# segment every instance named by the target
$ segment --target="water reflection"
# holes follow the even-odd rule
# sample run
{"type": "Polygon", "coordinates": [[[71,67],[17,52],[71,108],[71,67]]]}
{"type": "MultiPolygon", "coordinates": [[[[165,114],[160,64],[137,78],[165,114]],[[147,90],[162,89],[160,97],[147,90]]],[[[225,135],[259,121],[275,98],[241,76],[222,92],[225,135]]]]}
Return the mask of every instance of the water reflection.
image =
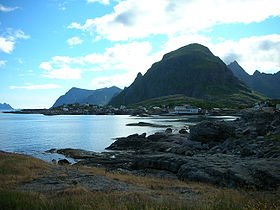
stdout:
{"type": "MultiPolygon", "coordinates": [[[[127,136],[131,134],[138,133],[140,134],[145,132],[149,135],[156,132],[165,130],[165,128],[130,126],[126,126],[126,124],[131,123],[145,122],[159,124],[172,125],[174,130],[178,130],[183,127],[194,124],[204,119],[198,116],[165,117],[160,116],[145,118],[125,116],[114,116],[114,115],[100,116],[91,115],[65,116],[24,115],[7,114],[0,113],[0,150],[11,152],[15,152],[27,154],[47,160],[51,158],[43,152],[52,148],[76,148],[101,152],[113,142],[113,138],[127,136]]],[[[226,117],[217,117],[213,120],[233,120],[233,117],[228,116],[226,117]]]]}

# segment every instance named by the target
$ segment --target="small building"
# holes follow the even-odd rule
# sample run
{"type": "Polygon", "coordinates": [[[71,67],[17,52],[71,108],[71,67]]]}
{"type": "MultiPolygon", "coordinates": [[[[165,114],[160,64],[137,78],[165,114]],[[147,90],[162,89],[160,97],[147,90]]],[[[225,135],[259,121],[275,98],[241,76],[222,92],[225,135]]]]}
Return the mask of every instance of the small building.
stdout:
{"type": "Polygon", "coordinates": [[[280,110],[280,104],[276,104],[276,110],[280,110]]]}
{"type": "Polygon", "coordinates": [[[266,112],[273,112],[274,110],[274,108],[272,107],[262,107],[262,110],[266,112]]]}
{"type": "Polygon", "coordinates": [[[199,114],[200,109],[198,108],[190,106],[192,105],[187,104],[182,106],[177,106],[174,108],[174,112],[171,113],[173,114],[177,114],[181,115],[186,114],[199,114]]]}

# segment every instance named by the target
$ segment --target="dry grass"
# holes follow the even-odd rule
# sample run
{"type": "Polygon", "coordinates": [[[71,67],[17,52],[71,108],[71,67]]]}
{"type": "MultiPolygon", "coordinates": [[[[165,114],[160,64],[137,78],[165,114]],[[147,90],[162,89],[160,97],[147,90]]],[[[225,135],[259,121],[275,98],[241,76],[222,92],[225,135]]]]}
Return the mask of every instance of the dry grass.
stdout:
{"type": "Polygon", "coordinates": [[[3,152],[0,152],[0,187],[5,187],[9,186],[10,187],[21,182],[29,181],[35,178],[43,175],[49,172],[48,166],[50,165],[45,162],[25,155],[7,153],[3,152]]]}
{"type": "Polygon", "coordinates": [[[234,209],[237,210],[241,209],[248,210],[280,210],[280,191],[268,192],[253,192],[239,191],[231,189],[219,189],[216,193],[212,193],[204,194],[202,197],[203,200],[207,201],[207,205],[204,209],[230,210],[234,209]]]}
{"type": "Polygon", "coordinates": [[[195,200],[181,200],[174,196],[171,197],[165,196],[155,198],[155,197],[152,193],[138,192],[113,192],[109,193],[91,192],[84,188],[76,187],[59,192],[51,196],[42,195],[40,194],[6,191],[0,190],[0,205],[1,209],[63,209],[67,210],[76,209],[101,209],[112,210],[117,209],[121,210],[136,209],[149,209],[153,210],[158,209],[190,209],[213,210],[279,210],[279,195],[271,195],[268,197],[261,193],[257,195],[251,195],[247,193],[230,190],[221,190],[215,194],[206,194],[195,200]]]}
{"type": "Polygon", "coordinates": [[[160,178],[149,176],[138,176],[126,173],[119,172],[115,171],[109,172],[102,168],[96,168],[80,167],[79,170],[93,173],[108,177],[109,178],[118,180],[140,187],[147,188],[153,190],[157,190],[161,191],[166,190],[171,190],[177,188],[189,188],[199,193],[201,189],[203,192],[208,191],[214,191],[218,188],[212,187],[214,186],[204,184],[196,183],[191,182],[191,183],[181,181],[177,179],[160,178]]]}
{"type": "MultiPolygon", "coordinates": [[[[165,179],[127,174],[116,172],[107,172],[106,170],[98,168],[80,168],[79,170],[86,171],[129,183],[146,189],[145,191],[133,192],[93,192],[84,187],[77,186],[70,188],[48,195],[14,191],[13,188],[6,186],[14,186],[18,183],[31,180],[44,174],[49,172],[49,164],[28,156],[5,153],[0,152],[0,209],[63,209],[67,210],[76,209],[104,209],[108,210],[119,209],[150,209],[154,210],[165,209],[193,209],[210,210],[219,209],[224,210],[231,209],[258,210],[267,209],[276,210],[280,209],[280,191],[272,192],[248,192],[229,189],[223,189],[204,184],[194,183],[188,183],[172,179],[165,179]]],[[[67,174],[58,174],[64,178],[67,174]]]]}

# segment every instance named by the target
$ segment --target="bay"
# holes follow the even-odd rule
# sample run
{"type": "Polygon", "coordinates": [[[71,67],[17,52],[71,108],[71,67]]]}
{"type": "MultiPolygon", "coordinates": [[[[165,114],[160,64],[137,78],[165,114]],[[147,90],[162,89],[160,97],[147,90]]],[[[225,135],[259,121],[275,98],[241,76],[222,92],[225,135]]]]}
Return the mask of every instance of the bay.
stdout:
{"type": "MultiPolygon", "coordinates": [[[[8,114],[0,113],[0,150],[8,152],[12,152],[31,155],[38,158],[48,161],[61,158],[63,156],[46,153],[45,151],[54,148],[68,148],[83,149],[98,152],[103,152],[108,146],[114,142],[114,138],[127,136],[136,133],[140,134],[145,133],[149,135],[159,131],[163,131],[167,128],[128,126],[125,124],[143,122],[165,125],[172,125],[172,128],[177,131],[184,126],[194,124],[201,120],[198,116],[172,117],[162,117],[158,116],[146,118],[126,116],[127,115],[67,115],[47,116],[36,114],[22,115],[24,114],[8,114]]],[[[224,117],[221,119],[233,119],[230,117],[224,117]]]]}

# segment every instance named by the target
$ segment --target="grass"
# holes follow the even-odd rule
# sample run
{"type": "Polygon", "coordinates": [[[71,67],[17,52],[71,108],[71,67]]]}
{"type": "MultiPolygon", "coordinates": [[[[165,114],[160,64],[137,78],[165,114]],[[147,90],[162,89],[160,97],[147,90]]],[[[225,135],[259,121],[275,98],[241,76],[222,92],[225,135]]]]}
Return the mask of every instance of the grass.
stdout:
{"type": "Polygon", "coordinates": [[[191,105],[196,106],[202,108],[207,108],[222,107],[221,105],[216,103],[203,100],[189,97],[186,96],[181,94],[178,94],[174,95],[166,96],[154,98],[137,103],[129,106],[129,108],[136,108],[140,106],[149,107],[157,106],[162,107],[169,107],[171,108],[180,105],[189,104],[193,104],[191,105]]]}
{"type": "MultiPolygon", "coordinates": [[[[136,108],[140,106],[149,107],[157,106],[162,107],[169,107],[171,108],[179,105],[188,104],[202,108],[206,109],[213,108],[220,108],[224,107],[231,108],[241,108],[250,107],[256,102],[261,101],[266,99],[265,97],[255,92],[251,92],[249,95],[246,91],[241,91],[238,93],[232,94],[218,93],[218,89],[214,88],[209,92],[214,91],[217,98],[210,101],[184,96],[186,95],[180,94],[172,95],[159,97],[150,99],[134,104],[127,106],[130,108],[136,108]]],[[[224,89],[228,88],[225,85],[224,89]]],[[[231,91],[226,91],[229,92],[231,91]]]]}
{"type": "Polygon", "coordinates": [[[18,154],[14,154],[2,152],[0,152],[0,187],[12,186],[21,182],[29,181],[33,179],[43,175],[49,172],[48,166],[50,165],[45,162],[28,156],[18,154]]]}
{"type": "Polygon", "coordinates": [[[33,193],[27,193],[14,191],[0,190],[0,206],[2,210],[9,209],[63,209],[67,210],[76,209],[107,209],[105,210],[122,209],[190,209],[213,210],[238,210],[242,209],[247,210],[261,210],[265,209],[272,210],[280,209],[279,196],[275,194],[268,197],[261,194],[251,194],[243,192],[239,192],[234,190],[219,190],[214,193],[210,193],[198,196],[196,199],[184,199],[177,195],[169,196],[158,195],[153,192],[113,192],[109,193],[95,192],[91,192],[86,189],[77,187],[77,188],[68,189],[50,196],[51,195],[45,195],[33,193]]]}
{"type": "Polygon", "coordinates": [[[85,171],[128,183],[144,189],[136,192],[132,191],[93,192],[86,188],[78,185],[50,194],[43,194],[17,191],[15,187],[19,183],[34,179],[43,175],[43,173],[48,173],[51,165],[44,162],[28,156],[5,153],[0,152],[0,175],[1,179],[0,192],[0,209],[29,209],[33,210],[38,209],[63,209],[67,210],[76,209],[125,209],[150,209],[154,210],[167,209],[201,209],[206,210],[223,209],[241,209],[252,210],[271,209],[273,210],[280,209],[280,191],[270,192],[250,192],[219,188],[213,186],[200,183],[189,183],[180,181],[176,179],[167,179],[145,176],[137,176],[125,173],[117,172],[109,172],[101,168],[77,168],[77,170],[85,171]]]}

